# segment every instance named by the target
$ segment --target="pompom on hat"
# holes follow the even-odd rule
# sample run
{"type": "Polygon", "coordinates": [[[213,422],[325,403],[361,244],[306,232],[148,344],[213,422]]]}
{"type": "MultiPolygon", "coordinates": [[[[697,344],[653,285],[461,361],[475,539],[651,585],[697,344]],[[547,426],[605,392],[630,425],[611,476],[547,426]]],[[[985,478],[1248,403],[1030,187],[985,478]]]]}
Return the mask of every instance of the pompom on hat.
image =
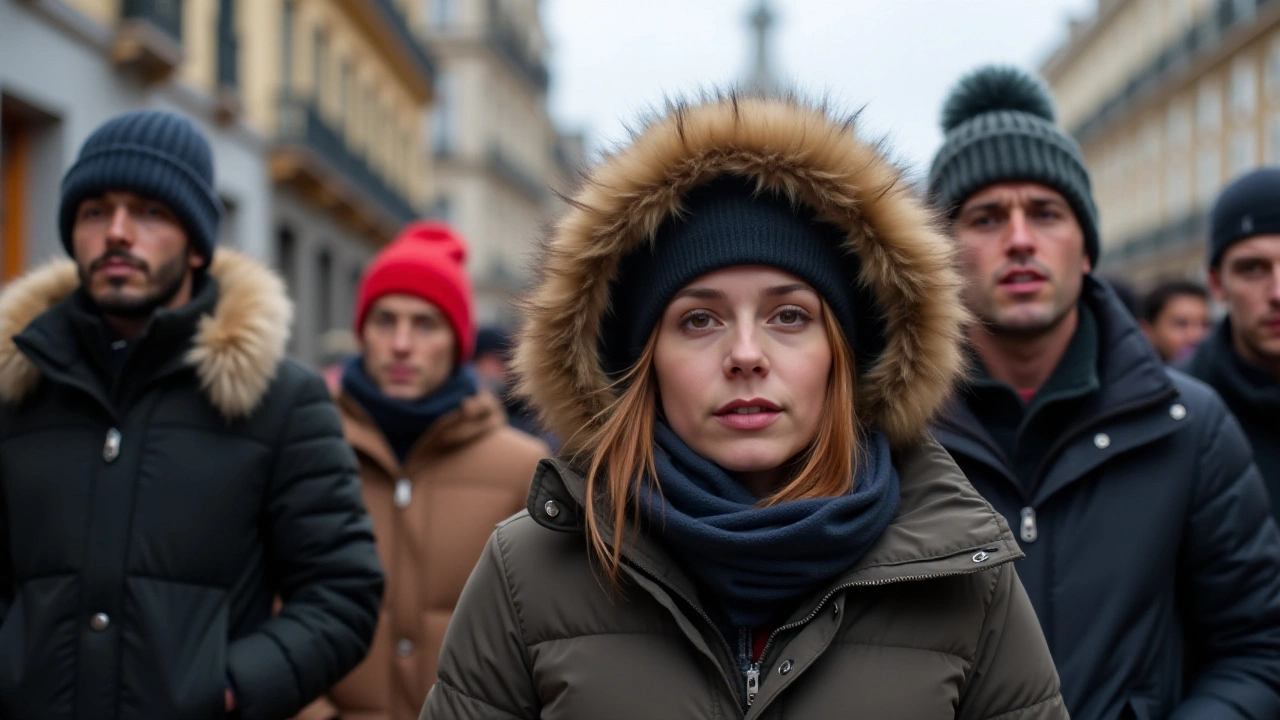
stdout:
{"type": "Polygon", "coordinates": [[[1040,79],[1014,67],[988,66],[968,74],[956,85],[945,103],[940,121],[946,138],[934,159],[928,181],[928,189],[936,204],[952,217],[967,198],[987,186],[1002,182],[1030,181],[1040,183],[1059,191],[1069,203],[1083,231],[1086,251],[1095,268],[1100,250],[1096,205],[1093,200],[1090,179],[1078,144],[1056,125],[1056,114],[1050,93],[1040,79]]]}
{"type": "Polygon", "coordinates": [[[411,223],[370,262],[362,277],[358,291],[354,326],[357,337],[361,336],[369,310],[379,298],[392,294],[407,294],[423,299],[439,308],[454,331],[456,342],[456,364],[462,364],[472,359],[476,337],[472,287],[464,267],[467,254],[465,239],[445,223],[427,221],[411,223]]]}

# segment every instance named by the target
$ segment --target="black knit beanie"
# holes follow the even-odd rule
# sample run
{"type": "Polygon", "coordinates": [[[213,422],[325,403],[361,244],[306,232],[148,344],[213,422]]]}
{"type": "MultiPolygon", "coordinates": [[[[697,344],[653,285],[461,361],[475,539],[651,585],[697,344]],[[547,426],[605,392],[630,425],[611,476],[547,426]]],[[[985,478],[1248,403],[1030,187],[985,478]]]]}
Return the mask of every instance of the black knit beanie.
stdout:
{"type": "Polygon", "coordinates": [[[83,200],[108,191],[129,191],[166,205],[178,218],[197,253],[211,261],[220,225],[222,205],[214,190],[212,154],[205,138],[189,119],[169,112],[145,110],[124,113],[109,120],[91,134],[82,147],[76,162],[63,177],[59,221],[61,238],[68,254],[73,254],[72,233],[78,208],[83,200]]]}
{"type": "Polygon", "coordinates": [[[1280,168],[1263,168],[1248,173],[1238,178],[1222,191],[1215,203],[1210,214],[1210,234],[1208,248],[1208,267],[1218,267],[1227,248],[1240,241],[1259,235],[1280,234],[1280,168]]]}
{"type": "Polygon", "coordinates": [[[771,267],[793,274],[812,286],[833,310],[861,369],[881,347],[882,320],[870,293],[858,281],[860,266],[855,256],[843,250],[844,232],[830,224],[818,221],[810,209],[793,207],[787,200],[771,192],[758,193],[747,180],[734,176],[723,176],[691,191],[683,201],[683,212],[661,224],[653,240],[621,259],[619,274],[611,288],[611,313],[604,319],[599,345],[605,369],[614,376],[624,373],[637,359],[670,300],[682,287],[704,274],[733,266],[758,265],[771,267]]]}
{"type": "Polygon", "coordinates": [[[1048,91],[1041,80],[1013,67],[988,66],[971,73],[960,81],[943,106],[942,121],[945,141],[935,156],[928,181],[928,190],[938,206],[953,218],[965,200],[983,188],[1000,182],[1025,181],[1041,183],[1060,192],[1070,205],[1084,233],[1085,250],[1096,269],[1100,249],[1095,205],[1089,177],[1078,143],[1055,125],[1055,109],[1048,91]]]}

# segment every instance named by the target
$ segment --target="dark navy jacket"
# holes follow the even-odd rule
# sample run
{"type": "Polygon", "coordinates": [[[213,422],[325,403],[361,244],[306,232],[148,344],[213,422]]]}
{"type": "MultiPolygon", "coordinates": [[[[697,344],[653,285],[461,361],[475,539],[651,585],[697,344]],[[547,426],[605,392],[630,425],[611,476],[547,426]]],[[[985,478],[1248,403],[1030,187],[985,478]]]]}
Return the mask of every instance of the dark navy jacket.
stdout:
{"type": "Polygon", "coordinates": [[[1269,511],[1268,499],[1241,428],[1209,386],[1163,365],[1111,290],[1087,277],[1083,298],[1098,318],[1100,390],[1084,403],[1047,451],[1037,478],[1015,480],[1002,453],[963,401],[954,401],[935,433],[975,486],[1018,532],[1025,557],[1016,568],[1036,610],[1058,668],[1068,709],[1075,720],[1172,718],[1204,720],[1280,718],[1280,533],[1269,511]]]}

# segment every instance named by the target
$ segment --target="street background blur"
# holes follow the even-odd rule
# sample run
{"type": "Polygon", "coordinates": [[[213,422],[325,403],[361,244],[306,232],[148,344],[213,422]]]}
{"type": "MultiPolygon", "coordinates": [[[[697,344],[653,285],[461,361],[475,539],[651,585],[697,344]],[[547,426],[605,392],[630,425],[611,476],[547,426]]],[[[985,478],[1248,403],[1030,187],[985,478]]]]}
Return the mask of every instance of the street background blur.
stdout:
{"type": "Polygon", "coordinates": [[[737,84],[760,88],[794,87],[850,112],[864,106],[860,131],[888,141],[912,179],[920,180],[941,138],[937,118],[946,92],[967,70],[995,61],[1039,71],[1056,95],[1060,123],[1082,143],[1100,208],[1103,274],[1144,289],[1168,277],[1203,278],[1204,214],[1229,179],[1257,166],[1280,163],[1280,0],[495,0],[0,0],[0,284],[61,251],[56,225],[59,180],[87,135],[110,116],[142,106],[180,111],[196,120],[212,143],[219,191],[227,208],[221,242],[267,260],[281,272],[299,309],[290,352],[315,365],[350,351],[355,287],[365,262],[411,218],[436,217],[454,224],[468,240],[481,322],[506,324],[515,317],[510,302],[529,281],[527,259],[545,222],[554,217],[580,171],[666,97],[737,84]]]}

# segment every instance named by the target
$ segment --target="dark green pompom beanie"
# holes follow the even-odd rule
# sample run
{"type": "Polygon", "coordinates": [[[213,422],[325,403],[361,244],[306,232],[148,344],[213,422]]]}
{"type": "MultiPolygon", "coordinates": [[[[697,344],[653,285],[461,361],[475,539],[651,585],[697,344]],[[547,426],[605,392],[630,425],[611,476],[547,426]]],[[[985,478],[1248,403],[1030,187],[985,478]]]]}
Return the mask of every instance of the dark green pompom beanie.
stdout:
{"type": "Polygon", "coordinates": [[[942,123],[945,139],[934,159],[928,181],[929,194],[940,208],[953,217],[965,200],[979,190],[998,182],[1023,181],[1037,182],[1056,189],[1067,199],[1083,231],[1086,251],[1096,269],[1099,253],[1097,217],[1089,176],[1077,142],[1055,125],[1055,107],[1044,84],[1036,77],[1012,67],[987,66],[973,72],[960,81],[943,106],[942,123]]]}

